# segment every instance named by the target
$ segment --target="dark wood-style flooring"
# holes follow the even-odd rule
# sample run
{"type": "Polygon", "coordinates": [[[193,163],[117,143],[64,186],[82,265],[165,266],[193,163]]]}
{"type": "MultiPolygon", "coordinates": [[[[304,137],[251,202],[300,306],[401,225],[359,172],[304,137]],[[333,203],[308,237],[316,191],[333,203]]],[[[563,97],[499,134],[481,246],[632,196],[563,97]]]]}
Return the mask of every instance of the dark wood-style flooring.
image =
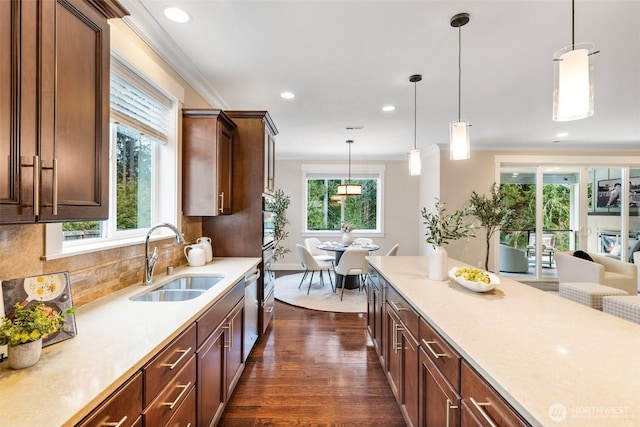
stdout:
{"type": "Polygon", "coordinates": [[[260,339],[248,358],[244,372],[225,410],[219,425],[226,426],[404,426],[404,422],[366,330],[366,314],[342,313],[332,313],[302,309],[276,301],[276,311],[271,327],[260,339]]]}

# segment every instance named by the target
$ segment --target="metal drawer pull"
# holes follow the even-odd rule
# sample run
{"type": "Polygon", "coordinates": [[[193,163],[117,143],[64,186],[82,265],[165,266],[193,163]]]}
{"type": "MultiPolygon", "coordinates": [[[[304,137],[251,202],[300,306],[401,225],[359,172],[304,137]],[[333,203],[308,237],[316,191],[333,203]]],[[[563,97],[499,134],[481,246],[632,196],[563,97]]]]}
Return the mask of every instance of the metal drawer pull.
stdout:
{"type": "Polygon", "coordinates": [[[184,353],[172,364],[162,364],[161,366],[169,367],[170,370],[174,369],[174,367],[178,365],[183,358],[192,350],[192,347],[187,348],[189,349],[183,350],[179,350],[176,352],[180,353],[184,353]]]}
{"type": "Polygon", "coordinates": [[[471,402],[480,413],[488,424],[492,427],[497,427],[497,425],[489,416],[485,411],[483,407],[484,406],[488,406],[492,405],[489,402],[483,403],[476,402],[474,398],[471,397],[469,398],[471,402]]]}
{"type": "Polygon", "coordinates": [[[274,311],[274,306],[269,306],[266,310],[267,313],[270,313],[274,311]]]}
{"type": "Polygon", "coordinates": [[[224,192],[220,192],[222,193],[219,196],[221,199],[220,205],[219,212],[223,212],[224,208],[224,192]]]}
{"type": "Polygon", "coordinates": [[[450,356],[446,353],[438,353],[434,351],[430,344],[437,344],[437,342],[435,341],[425,341],[423,338],[422,341],[425,345],[427,348],[436,359],[438,359],[441,357],[447,357],[450,356]]]}
{"type": "Polygon", "coordinates": [[[450,425],[450,411],[453,409],[458,409],[459,407],[455,405],[452,405],[452,403],[450,399],[447,399],[446,406],[446,427],[449,427],[450,425]]]}
{"type": "Polygon", "coordinates": [[[57,158],[53,158],[53,186],[52,205],[53,205],[52,209],[52,213],[55,217],[58,213],[58,165],[57,158]]]}
{"type": "Polygon", "coordinates": [[[395,310],[399,312],[402,311],[410,311],[401,304],[403,303],[398,303],[394,301],[389,301],[389,303],[394,309],[395,310]]]}
{"type": "Polygon", "coordinates": [[[127,420],[127,416],[126,415],[118,422],[111,422],[103,424],[104,426],[115,427],[121,427],[126,420],[127,420]]]}
{"type": "Polygon", "coordinates": [[[40,203],[40,167],[39,156],[33,156],[33,180],[34,184],[33,205],[34,215],[37,216],[39,215],[40,203]]]}
{"type": "Polygon", "coordinates": [[[177,388],[181,388],[183,389],[174,401],[170,403],[165,402],[161,405],[168,406],[171,411],[177,403],[181,400],[183,395],[187,392],[192,383],[190,382],[185,385],[178,385],[177,388]]]}

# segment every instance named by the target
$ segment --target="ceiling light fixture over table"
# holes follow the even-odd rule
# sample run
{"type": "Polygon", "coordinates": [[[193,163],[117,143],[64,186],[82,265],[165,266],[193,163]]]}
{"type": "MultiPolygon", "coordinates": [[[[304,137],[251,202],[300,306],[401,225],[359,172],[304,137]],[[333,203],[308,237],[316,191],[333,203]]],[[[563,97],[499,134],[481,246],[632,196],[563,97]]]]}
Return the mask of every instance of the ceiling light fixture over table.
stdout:
{"type": "Polygon", "coordinates": [[[414,145],[413,150],[410,151],[409,160],[409,170],[411,176],[416,176],[421,175],[421,153],[419,149],[417,149],[417,82],[420,82],[422,79],[422,75],[418,74],[410,76],[409,81],[414,83],[414,145]]]}
{"type": "Polygon", "coordinates": [[[458,120],[450,123],[450,160],[462,160],[470,158],[470,146],[469,125],[468,121],[461,121],[460,117],[461,105],[461,27],[469,23],[470,17],[468,13],[459,13],[451,18],[450,23],[451,27],[458,28],[458,120]]]}
{"type": "Polygon", "coordinates": [[[348,167],[348,179],[345,184],[338,185],[337,190],[337,196],[356,196],[361,195],[362,191],[361,185],[351,183],[351,177],[350,173],[351,167],[351,146],[354,141],[352,140],[347,140],[346,142],[349,148],[348,167]]]}
{"type": "Polygon", "coordinates": [[[575,16],[575,0],[572,1],[571,44],[557,51],[554,55],[554,80],[553,103],[553,113],[552,117],[554,121],[567,121],[576,120],[592,116],[594,112],[594,99],[593,68],[591,62],[591,56],[597,53],[594,43],[575,43],[575,32],[574,28],[575,16]]]}

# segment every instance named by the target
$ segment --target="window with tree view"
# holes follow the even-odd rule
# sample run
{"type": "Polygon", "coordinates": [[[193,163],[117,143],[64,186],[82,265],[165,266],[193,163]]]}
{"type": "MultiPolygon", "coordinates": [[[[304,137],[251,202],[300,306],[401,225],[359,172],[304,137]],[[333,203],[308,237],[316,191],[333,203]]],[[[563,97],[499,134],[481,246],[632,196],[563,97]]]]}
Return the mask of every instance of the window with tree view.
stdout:
{"type": "Polygon", "coordinates": [[[307,178],[307,201],[306,230],[311,231],[339,231],[341,221],[346,221],[354,224],[356,230],[363,230],[378,231],[380,215],[379,210],[379,178],[352,179],[351,182],[362,186],[362,195],[342,197],[336,195],[338,185],[344,183],[345,179],[331,178],[307,178]]]}

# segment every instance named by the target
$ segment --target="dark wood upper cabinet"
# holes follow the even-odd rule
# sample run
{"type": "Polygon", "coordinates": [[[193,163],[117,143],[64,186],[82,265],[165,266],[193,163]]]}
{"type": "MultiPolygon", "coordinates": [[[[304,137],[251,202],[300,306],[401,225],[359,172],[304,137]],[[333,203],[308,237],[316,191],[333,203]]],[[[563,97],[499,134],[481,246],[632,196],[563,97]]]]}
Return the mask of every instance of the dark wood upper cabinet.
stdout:
{"type": "Polygon", "coordinates": [[[99,220],[108,218],[109,179],[109,81],[110,47],[108,18],[123,17],[127,12],[116,1],[48,0],[33,1],[13,0],[0,3],[0,42],[2,59],[0,69],[0,152],[4,164],[0,171],[0,223],[57,222],[75,220],[99,220]]]}
{"type": "Polygon", "coordinates": [[[184,109],[183,114],[183,213],[188,216],[215,216],[232,214],[233,208],[233,133],[236,128],[235,124],[222,110],[200,109],[184,109]]]}

